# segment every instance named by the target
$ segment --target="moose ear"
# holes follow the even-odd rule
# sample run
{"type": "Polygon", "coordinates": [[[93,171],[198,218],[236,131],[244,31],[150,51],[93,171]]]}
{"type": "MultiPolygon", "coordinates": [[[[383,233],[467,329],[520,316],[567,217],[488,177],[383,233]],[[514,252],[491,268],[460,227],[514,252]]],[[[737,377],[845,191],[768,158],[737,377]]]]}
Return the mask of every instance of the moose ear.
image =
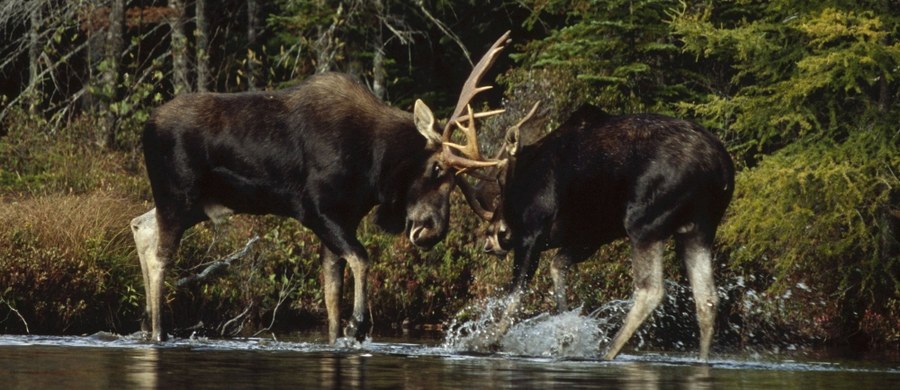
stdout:
{"type": "Polygon", "coordinates": [[[428,148],[435,148],[441,145],[442,143],[441,135],[434,130],[435,119],[433,114],[429,107],[421,100],[417,99],[414,106],[414,119],[415,125],[418,130],[426,139],[428,148]]]}
{"type": "Polygon", "coordinates": [[[521,147],[521,142],[520,131],[519,126],[511,126],[507,131],[504,141],[504,148],[509,156],[515,156],[521,147]]]}
{"type": "Polygon", "coordinates": [[[541,102],[537,101],[523,119],[508,129],[505,139],[505,143],[504,147],[510,156],[515,156],[516,152],[520,150],[522,145],[522,139],[520,130],[521,126],[530,120],[535,114],[541,102]]]}

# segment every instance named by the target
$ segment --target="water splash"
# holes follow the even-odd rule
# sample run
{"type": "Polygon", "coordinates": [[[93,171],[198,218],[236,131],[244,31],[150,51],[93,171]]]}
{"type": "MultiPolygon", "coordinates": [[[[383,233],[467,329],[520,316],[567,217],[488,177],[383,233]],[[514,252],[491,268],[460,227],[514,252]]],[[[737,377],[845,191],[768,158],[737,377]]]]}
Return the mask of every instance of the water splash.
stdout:
{"type": "Polygon", "coordinates": [[[543,313],[533,317],[518,321],[514,318],[507,318],[510,304],[517,304],[518,297],[506,297],[504,298],[489,298],[469,306],[452,321],[442,347],[446,350],[456,353],[462,352],[477,353],[502,352],[514,355],[557,358],[596,358],[611,340],[612,332],[622,321],[631,303],[626,301],[613,301],[587,315],[582,314],[582,307],[556,314],[543,313]],[[502,331],[504,320],[513,323],[506,332],[502,331]]]}
{"type": "Polygon", "coordinates": [[[489,298],[469,305],[454,317],[449,325],[446,337],[442,347],[450,352],[464,352],[487,353],[498,351],[503,334],[501,322],[508,319],[507,314],[510,305],[518,304],[518,297],[512,295],[501,298],[489,298]]]}
{"type": "Polygon", "coordinates": [[[563,358],[587,358],[595,356],[601,343],[608,338],[604,329],[595,317],[581,315],[581,308],[554,315],[545,313],[522,321],[514,325],[503,337],[501,341],[501,351],[517,355],[563,358]]]}
{"type": "MultiPolygon", "coordinates": [[[[611,301],[587,315],[579,309],[557,314],[540,314],[529,319],[508,318],[508,307],[517,297],[483,299],[463,309],[450,323],[442,347],[450,353],[490,353],[501,352],[515,355],[558,358],[591,358],[600,355],[609,344],[614,333],[621,324],[631,305],[630,301],[611,301]]],[[[793,288],[778,294],[769,294],[755,290],[752,286],[759,283],[739,277],[720,281],[717,291],[720,303],[713,349],[721,353],[727,351],[772,354],[802,350],[811,337],[793,329],[796,324],[808,328],[814,328],[816,319],[798,320],[790,317],[792,311],[788,309],[798,294],[806,295],[804,302],[826,306],[825,302],[817,302],[808,298],[815,296],[816,292],[803,282],[794,283],[793,288]]],[[[699,334],[692,291],[689,285],[666,280],[666,296],[662,303],[634,334],[627,347],[636,351],[662,350],[693,353],[697,351],[699,334]]]]}

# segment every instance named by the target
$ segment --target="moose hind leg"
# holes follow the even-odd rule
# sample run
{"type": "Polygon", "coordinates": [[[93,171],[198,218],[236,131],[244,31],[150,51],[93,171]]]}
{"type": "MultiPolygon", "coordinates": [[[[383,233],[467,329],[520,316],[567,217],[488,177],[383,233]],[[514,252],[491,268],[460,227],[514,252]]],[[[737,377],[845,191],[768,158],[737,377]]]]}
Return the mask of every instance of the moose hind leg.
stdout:
{"type": "Polygon", "coordinates": [[[662,262],[663,246],[662,240],[645,244],[633,242],[633,271],[634,283],[633,304],[622,326],[614,338],[604,358],[608,360],[614,359],[634,333],[644,321],[660,303],[665,293],[663,282],[662,262]]]}
{"type": "Polygon", "coordinates": [[[152,304],[151,300],[149,270],[148,262],[155,262],[158,242],[158,232],[156,220],[156,209],[154,208],[146,213],[133,219],[130,224],[138,255],[141,268],[145,291],[145,312],[141,322],[141,329],[147,336],[152,330],[150,322],[152,316],[151,309],[152,304]]]}
{"type": "Polygon", "coordinates": [[[683,254],[687,272],[691,285],[696,306],[696,314],[700,331],[700,360],[708,361],[709,352],[714,332],[716,314],[718,302],[718,298],[714,282],[712,263],[712,255],[710,245],[705,244],[696,239],[685,239],[683,243],[683,254]]]}
{"type": "Polygon", "coordinates": [[[178,221],[167,223],[160,217],[158,208],[132,220],[132,228],[142,268],[142,273],[144,278],[147,306],[146,311],[149,317],[151,336],[152,341],[164,341],[167,337],[162,325],[162,309],[165,292],[164,274],[168,264],[177,249],[184,228],[178,221]]]}

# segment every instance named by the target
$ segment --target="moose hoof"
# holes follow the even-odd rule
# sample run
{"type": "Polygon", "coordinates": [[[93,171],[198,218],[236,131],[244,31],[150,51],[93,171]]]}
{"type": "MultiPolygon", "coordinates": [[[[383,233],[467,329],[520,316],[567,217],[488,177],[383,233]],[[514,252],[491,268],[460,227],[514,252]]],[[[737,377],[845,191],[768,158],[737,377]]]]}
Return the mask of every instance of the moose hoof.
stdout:
{"type": "Polygon", "coordinates": [[[154,331],[151,336],[150,339],[151,342],[159,343],[167,341],[168,337],[166,333],[162,331],[154,331]]]}
{"type": "Polygon", "coordinates": [[[147,316],[145,316],[141,318],[141,323],[140,327],[142,335],[144,335],[144,338],[149,338],[152,331],[152,327],[147,316]]]}
{"type": "Polygon", "coordinates": [[[345,328],[344,331],[345,336],[349,338],[353,338],[360,342],[364,341],[366,337],[366,330],[368,327],[367,321],[361,321],[351,320],[345,328]]]}

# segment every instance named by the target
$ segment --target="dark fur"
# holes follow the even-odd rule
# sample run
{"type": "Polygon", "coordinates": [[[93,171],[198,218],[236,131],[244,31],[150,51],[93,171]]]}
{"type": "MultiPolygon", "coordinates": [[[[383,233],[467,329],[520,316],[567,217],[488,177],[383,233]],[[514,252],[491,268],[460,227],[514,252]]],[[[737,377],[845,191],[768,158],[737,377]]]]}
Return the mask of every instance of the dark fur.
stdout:
{"type": "MultiPolygon", "coordinates": [[[[498,179],[501,189],[499,212],[495,212],[485,250],[501,253],[514,248],[513,294],[517,296],[525,289],[536,270],[541,251],[559,247],[550,268],[558,310],[566,310],[566,275],[570,265],[583,261],[605,244],[623,237],[630,238],[633,252],[634,302],[621,328],[611,342],[605,358],[613,359],[635,331],[661,301],[664,294],[662,263],[664,241],[674,236],[694,293],[700,332],[700,358],[707,361],[713,332],[718,299],[713,281],[712,248],[716,230],[732,197],[734,186],[734,167],[731,159],[720,141],[702,127],[686,121],[651,114],[610,116],[593,106],[580,109],[563,125],[533,145],[521,147],[518,143],[508,144],[505,150],[514,153],[498,179]]],[[[518,134],[515,127],[510,135],[518,134]]],[[[501,328],[508,327],[508,319],[501,328]]]]}
{"type": "MultiPolygon", "coordinates": [[[[444,237],[449,216],[449,195],[454,181],[452,169],[438,165],[438,147],[426,147],[426,141],[416,128],[412,114],[386,105],[377,99],[356,81],[339,74],[325,74],[312,77],[295,87],[279,91],[229,94],[202,93],[181,95],[156,110],[146,125],[142,138],[146,164],[156,206],[160,238],[159,257],[167,261],[174,254],[184,230],[209,218],[203,208],[211,204],[223,205],[237,213],[270,214],[296,218],[319,237],[324,247],[323,261],[336,262],[350,254],[367,264],[366,251],[355,237],[358,224],[374,206],[380,205],[375,221],[388,232],[399,233],[411,222],[406,210],[412,203],[428,203],[427,215],[415,216],[432,229],[415,244],[429,247],[444,237]]],[[[369,319],[365,313],[355,311],[354,319],[360,327],[369,319]]],[[[342,277],[343,264],[327,267],[337,279],[342,277]]],[[[340,292],[340,280],[336,280],[336,293],[340,292]]]]}
{"type": "Polygon", "coordinates": [[[734,166],[725,149],[715,136],[696,124],[659,115],[650,114],[611,116],[596,107],[586,106],[576,111],[568,121],[534,144],[525,146],[518,152],[514,163],[503,178],[502,215],[513,234],[502,242],[507,249],[515,248],[515,283],[523,287],[533,275],[540,251],[551,248],[566,248],[585,253],[576,260],[583,260],[602,245],[626,236],[637,242],[661,240],[672,236],[677,228],[691,222],[696,223],[703,240],[710,244],[734,190],[734,166]]]}

